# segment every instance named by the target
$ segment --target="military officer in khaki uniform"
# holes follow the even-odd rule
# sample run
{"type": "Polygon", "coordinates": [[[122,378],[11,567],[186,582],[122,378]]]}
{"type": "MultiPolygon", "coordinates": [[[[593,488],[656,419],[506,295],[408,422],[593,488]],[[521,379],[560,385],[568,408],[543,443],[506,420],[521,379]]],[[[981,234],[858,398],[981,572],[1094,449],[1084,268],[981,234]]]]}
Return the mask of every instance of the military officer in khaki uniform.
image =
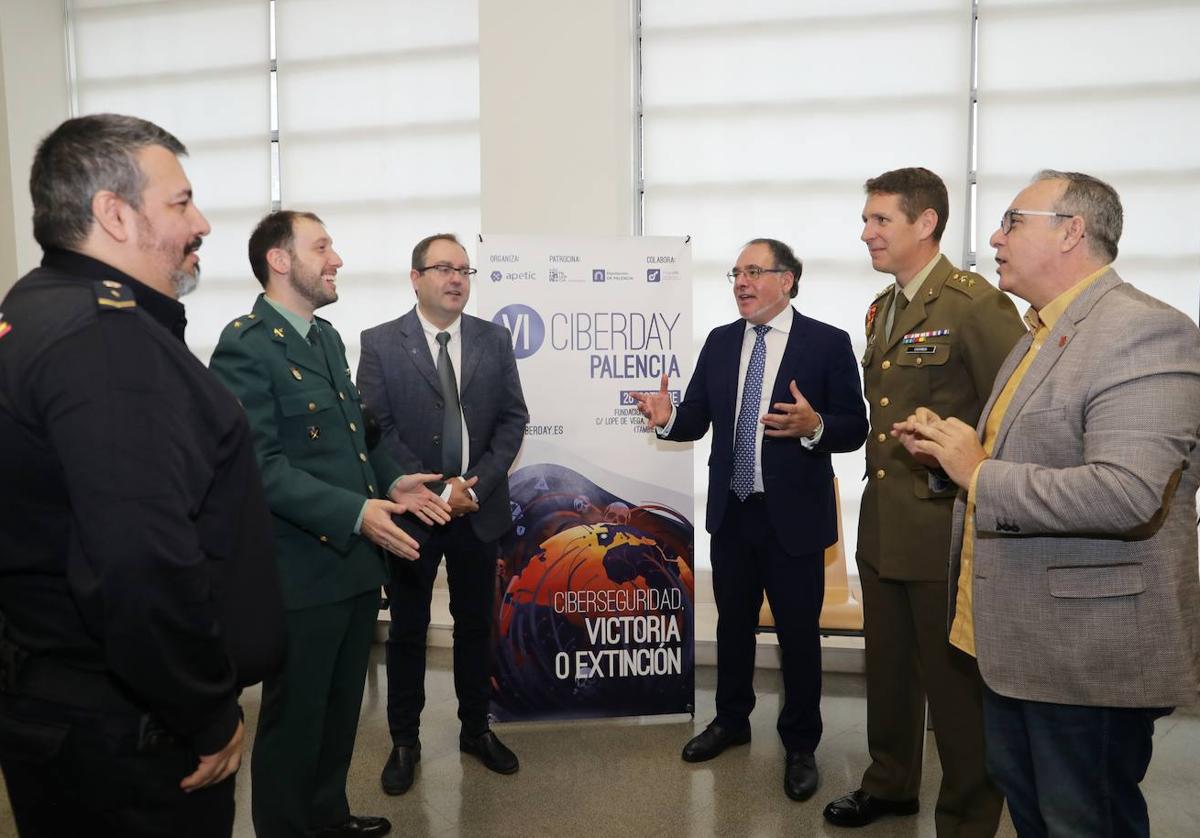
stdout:
{"type": "Polygon", "coordinates": [[[884,814],[904,815],[918,812],[926,696],[928,700],[943,773],[935,819],[938,836],[993,836],[997,828],[1003,801],[985,771],[980,681],[974,660],[951,646],[947,639],[947,582],[951,514],[957,487],[935,465],[915,461],[888,431],[921,405],[974,425],[992,389],[995,374],[1024,329],[1013,303],[980,275],[956,269],[938,247],[948,216],[948,194],[940,177],[922,167],[891,171],[867,181],[863,237],[875,269],[896,279],[875,297],[866,314],[867,347],[862,360],[871,427],[866,447],[867,483],[861,506],[857,558],[864,598],[868,700],[868,743],[872,761],[858,789],[826,806],[825,819],[840,826],[865,826],[884,814]]]}

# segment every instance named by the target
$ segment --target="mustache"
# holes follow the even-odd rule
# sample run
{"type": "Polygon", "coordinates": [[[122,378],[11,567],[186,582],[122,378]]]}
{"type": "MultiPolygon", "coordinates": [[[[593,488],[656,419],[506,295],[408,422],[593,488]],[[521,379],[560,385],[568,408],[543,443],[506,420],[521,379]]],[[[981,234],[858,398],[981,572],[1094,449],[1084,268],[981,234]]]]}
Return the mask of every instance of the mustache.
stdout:
{"type": "Polygon", "coordinates": [[[196,237],[186,246],[184,252],[185,256],[197,251],[202,245],[202,237],[196,237]]]}

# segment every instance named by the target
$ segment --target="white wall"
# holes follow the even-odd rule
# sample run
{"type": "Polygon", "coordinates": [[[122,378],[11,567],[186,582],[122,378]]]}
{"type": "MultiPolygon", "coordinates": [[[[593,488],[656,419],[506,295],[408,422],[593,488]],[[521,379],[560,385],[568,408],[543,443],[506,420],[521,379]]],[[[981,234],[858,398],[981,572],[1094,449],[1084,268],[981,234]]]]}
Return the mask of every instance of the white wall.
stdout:
{"type": "Polygon", "coordinates": [[[479,7],[480,65],[481,194],[483,233],[623,235],[632,233],[637,186],[633,172],[634,120],[632,68],[634,60],[634,26],[631,0],[511,0],[504,3],[481,0],[479,7]]]}
{"type": "Polygon", "coordinates": [[[65,50],[65,4],[60,0],[0,0],[0,176],[0,293],[6,290],[15,280],[40,262],[41,252],[32,237],[32,208],[28,190],[28,176],[38,141],[68,115],[68,95],[65,50]]]}

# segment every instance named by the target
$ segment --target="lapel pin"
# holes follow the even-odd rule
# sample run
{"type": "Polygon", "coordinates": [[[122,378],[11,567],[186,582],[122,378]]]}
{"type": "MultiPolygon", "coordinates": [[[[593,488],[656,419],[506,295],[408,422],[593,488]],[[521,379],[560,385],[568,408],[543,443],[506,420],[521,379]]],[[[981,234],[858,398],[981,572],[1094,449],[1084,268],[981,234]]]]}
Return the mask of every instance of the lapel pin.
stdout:
{"type": "Polygon", "coordinates": [[[315,441],[320,437],[320,430],[319,426],[309,426],[307,429],[308,436],[310,440],[315,441]]]}
{"type": "Polygon", "coordinates": [[[1068,341],[1067,335],[1062,335],[1059,340],[1059,344],[1058,344],[1060,348],[1065,347],[1068,341]]]}
{"type": "Polygon", "coordinates": [[[274,327],[273,332],[274,336],[281,339],[285,337],[284,330],[280,327],[274,327]]]}
{"type": "Polygon", "coordinates": [[[303,377],[299,369],[293,366],[290,370],[293,377],[297,380],[302,380],[303,377]]]}

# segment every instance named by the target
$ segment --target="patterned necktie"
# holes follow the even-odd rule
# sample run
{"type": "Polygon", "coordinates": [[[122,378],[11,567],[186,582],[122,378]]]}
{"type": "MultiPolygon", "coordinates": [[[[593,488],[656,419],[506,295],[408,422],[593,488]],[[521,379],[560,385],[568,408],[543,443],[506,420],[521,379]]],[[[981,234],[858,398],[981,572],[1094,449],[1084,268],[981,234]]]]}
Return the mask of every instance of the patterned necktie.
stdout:
{"type": "Polygon", "coordinates": [[[754,325],[756,336],[743,384],[742,398],[735,430],[734,461],[731,488],[739,500],[743,501],[753,492],[754,478],[755,450],[766,352],[765,334],[772,328],[768,325],[754,325]]]}
{"type": "Polygon", "coordinates": [[[445,408],[444,413],[442,439],[443,446],[442,473],[447,478],[459,475],[462,470],[462,415],[455,373],[447,346],[451,336],[448,332],[439,332],[435,337],[440,346],[437,362],[437,371],[445,408]]]}

